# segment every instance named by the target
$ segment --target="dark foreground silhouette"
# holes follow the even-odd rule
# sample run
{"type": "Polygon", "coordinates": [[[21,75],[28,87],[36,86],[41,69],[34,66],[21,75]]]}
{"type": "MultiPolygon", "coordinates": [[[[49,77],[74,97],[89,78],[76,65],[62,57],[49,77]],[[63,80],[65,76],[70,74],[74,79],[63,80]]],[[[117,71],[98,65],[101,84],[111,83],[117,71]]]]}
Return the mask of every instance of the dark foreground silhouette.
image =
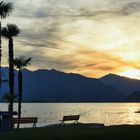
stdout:
{"type": "Polygon", "coordinates": [[[63,126],[45,128],[27,129],[14,130],[7,133],[0,132],[0,139],[5,140],[13,140],[17,139],[24,140],[63,140],[95,140],[124,140],[135,140],[139,139],[140,135],[139,130],[140,130],[140,126],[139,125],[135,126],[123,125],[125,126],[114,126],[99,128],[93,128],[92,129],[91,124],[86,124],[84,125],[81,124],[77,125],[68,125],[61,127],[63,126]]]}

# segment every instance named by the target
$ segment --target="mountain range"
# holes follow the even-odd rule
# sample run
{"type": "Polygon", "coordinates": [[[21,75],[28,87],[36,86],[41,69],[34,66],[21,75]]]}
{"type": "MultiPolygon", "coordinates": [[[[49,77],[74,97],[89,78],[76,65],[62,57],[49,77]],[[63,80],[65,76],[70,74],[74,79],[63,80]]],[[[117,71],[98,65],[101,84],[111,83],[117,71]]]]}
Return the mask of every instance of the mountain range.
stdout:
{"type": "Polygon", "coordinates": [[[140,91],[140,80],[128,78],[128,77],[121,76],[113,74],[109,74],[107,75],[100,78],[100,79],[104,84],[115,87],[116,89],[122,92],[126,95],[130,95],[131,93],[136,91],[140,91]]]}
{"type": "Polygon", "coordinates": [[[123,93],[124,93],[125,97],[124,101],[136,102],[140,102],[140,80],[130,78],[126,77],[113,74],[109,74],[107,75],[106,75],[100,78],[101,81],[105,84],[109,86],[112,86],[123,93]]]}
{"type": "MultiPolygon", "coordinates": [[[[23,72],[23,101],[28,102],[113,102],[130,101],[134,101],[134,97],[132,96],[137,96],[138,98],[138,91],[140,91],[140,80],[131,79],[126,77],[122,77],[118,75],[112,74],[107,75],[98,79],[86,77],[79,74],[70,73],[66,73],[52,69],[53,70],[48,70],[42,69],[34,71],[29,71],[31,70],[24,69],[23,72]],[[137,94],[135,93],[137,90],[137,94]]],[[[1,98],[3,94],[8,92],[9,91],[9,87],[8,83],[4,82],[2,85],[1,90],[1,98]]],[[[9,68],[6,67],[2,68],[2,79],[4,80],[8,79],[8,69],[9,68]]],[[[18,89],[17,84],[18,86],[17,75],[18,73],[15,69],[15,94],[19,93],[18,92],[18,89]]],[[[2,98],[0,99],[3,100],[2,98]]]]}

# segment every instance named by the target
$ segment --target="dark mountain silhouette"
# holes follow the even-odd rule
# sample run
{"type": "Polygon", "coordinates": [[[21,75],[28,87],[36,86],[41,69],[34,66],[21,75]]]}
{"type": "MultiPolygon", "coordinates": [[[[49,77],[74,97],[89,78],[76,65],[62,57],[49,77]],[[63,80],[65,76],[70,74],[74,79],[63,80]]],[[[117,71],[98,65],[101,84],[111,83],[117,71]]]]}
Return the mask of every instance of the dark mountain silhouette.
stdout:
{"type": "Polygon", "coordinates": [[[122,92],[127,96],[136,91],[140,91],[140,80],[128,78],[129,77],[125,77],[113,74],[109,74],[105,76],[104,76],[101,78],[100,79],[103,83],[107,85],[112,86],[118,90],[122,92]]]}
{"type": "Polygon", "coordinates": [[[131,102],[140,102],[140,91],[136,91],[134,92],[127,97],[126,100],[126,101],[131,102]]]}
{"type": "MultiPolygon", "coordinates": [[[[45,102],[54,101],[64,101],[62,102],[69,101],[76,101],[74,102],[83,101],[95,101],[99,102],[104,101],[104,102],[111,101],[120,101],[124,98],[124,94],[113,87],[112,86],[108,86],[104,84],[99,80],[94,78],[88,78],[78,74],[59,72],[61,71],[51,70],[44,70],[30,71],[26,69],[24,70],[23,71],[23,77],[24,75],[23,82],[23,100],[26,101],[37,101],[41,102],[41,101],[45,102]]],[[[3,79],[7,79],[8,75],[8,68],[3,68],[3,79]]],[[[3,83],[2,89],[2,93],[4,93],[9,90],[8,89],[8,85],[7,83],[3,83]]],[[[17,83],[17,71],[15,71],[15,90],[16,94],[18,90],[17,83]]]]}

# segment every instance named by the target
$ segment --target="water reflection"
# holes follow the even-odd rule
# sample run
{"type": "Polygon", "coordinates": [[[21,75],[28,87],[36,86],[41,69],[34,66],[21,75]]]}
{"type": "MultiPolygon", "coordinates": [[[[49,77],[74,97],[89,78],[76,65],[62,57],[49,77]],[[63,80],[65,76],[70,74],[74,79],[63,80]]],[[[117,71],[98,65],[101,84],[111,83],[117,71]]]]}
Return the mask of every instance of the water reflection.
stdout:
{"type": "MultiPolygon", "coordinates": [[[[50,124],[59,123],[59,120],[65,115],[71,115],[80,114],[80,122],[87,123],[103,123],[106,125],[125,124],[140,124],[140,113],[136,113],[134,112],[140,109],[140,103],[25,103],[23,104],[22,105],[22,116],[37,116],[39,119],[38,125],[43,125],[50,124]]],[[[0,105],[0,109],[3,110],[7,110],[7,104],[1,103],[0,105]]],[[[14,104],[14,109],[16,110],[17,108],[17,104],[14,104]]]]}

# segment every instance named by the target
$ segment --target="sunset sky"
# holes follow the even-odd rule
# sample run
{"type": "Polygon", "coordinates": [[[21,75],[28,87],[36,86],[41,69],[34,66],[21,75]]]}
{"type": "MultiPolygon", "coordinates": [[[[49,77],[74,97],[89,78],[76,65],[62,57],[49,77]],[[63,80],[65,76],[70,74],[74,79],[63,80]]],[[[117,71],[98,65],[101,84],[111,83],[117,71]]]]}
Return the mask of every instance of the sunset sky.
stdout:
{"type": "MultiPolygon", "coordinates": [[[[100,77],[109,73],[113,73],[140,79],[140,0],[7,0],[7,2],[13,2],[15,9],[10,17],[2,21],[3,26],[9,23],[13,23],[18,25],[22,32],[19,37],[15,38],[15,56],[23,55],[28,56],[33,58],[32,66],[29,68],[33,70],[40,69],[54,69],[66,72],[80,73],[80,74],[91,77],[100,77]]],[[[7,41],[3,39],[3,66],[7,65],[7,41]]]]}

